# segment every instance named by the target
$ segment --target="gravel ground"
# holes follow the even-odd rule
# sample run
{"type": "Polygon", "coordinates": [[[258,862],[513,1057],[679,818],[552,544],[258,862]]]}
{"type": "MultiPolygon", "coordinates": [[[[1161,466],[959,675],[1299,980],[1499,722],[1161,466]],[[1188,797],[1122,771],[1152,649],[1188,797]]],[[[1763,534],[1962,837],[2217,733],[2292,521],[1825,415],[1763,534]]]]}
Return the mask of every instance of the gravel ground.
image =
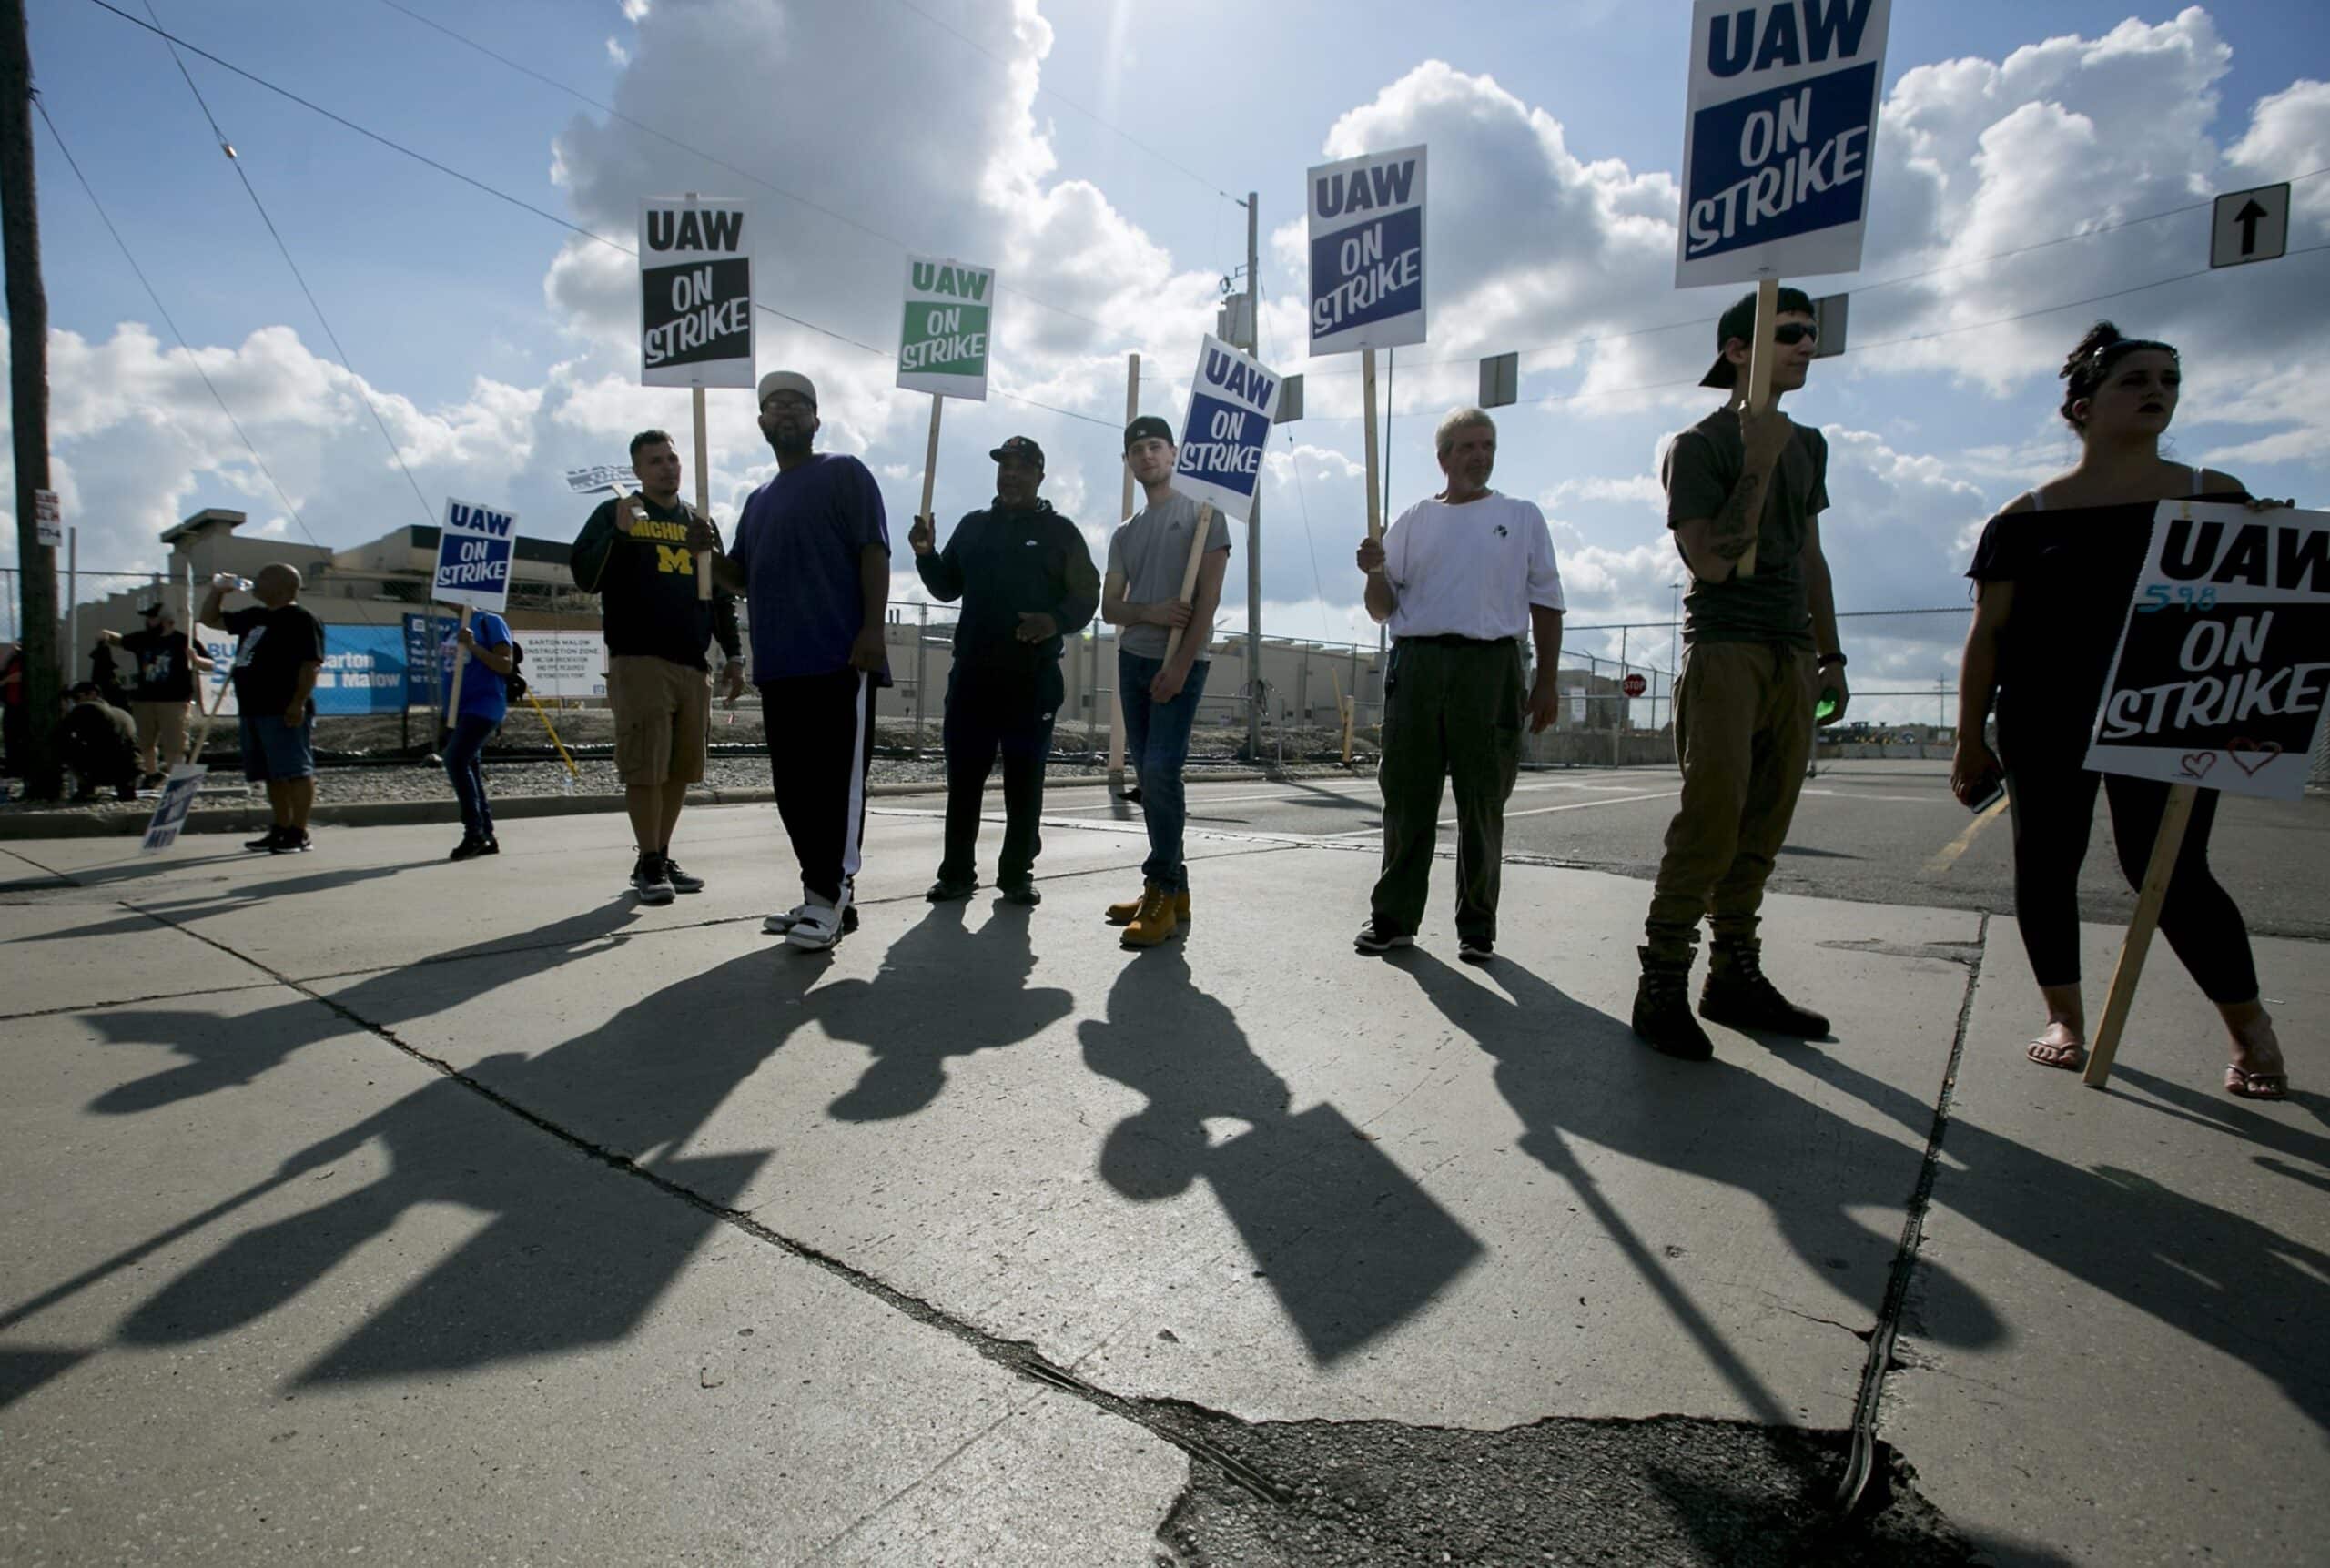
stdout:
{"type": "MultiPolygon", "coordinates": [[[[619,794],[623,786],[612,761],[612,723],[604,710],[575,710],[552,715],[568,748],[581,750],[574,774],[549,751],[546,735],[531,713],[515,713],[484,754],[488,792],[491,798],[619,794]]],[[[450,782],[433,756],[398,760],[400,726],[393,716],[319,721],[319,804],[452,800],[450,782]]],[[[758,710],[742,706],[732,713],[716,709],[704,792],[767,789],[770,777],[758,710]]],[[[936,723],[926,728],[924,754],[876,754],[869,777],[874,784],[944,783],[936,723]]],[[[211,744],[204,759],[213,774],[200,801],[211,806],[261,794],[240,779],[239,758],[230,740],[211,744]]],[[[45,813],[146,817],[157,794],[148,791],[137,802],[38,803],[15,799],[0,802],[0,816],[45,813]]],[[[1089,751],[1081,725],[1061,729],[1048,776],[1055,780],[1099,777],[1106,772],[1104,762],[1089,751]]],[[[1192,737],[1192,768],[1198,771],[1231,764],[1244,738],[1242,730],[1216,726],[1192,737]]],[[[876,745],[896,754],[912,753],[913,724],[885,722],[877,725],[876,745]]],[[[1348,777],[1336,763],[1289,763],[1292,776],[1348,777]]],[[[1332,736],[1320,731],[1289,733],[1290,754],[1301,744],[1323,756],[1332,736]]],[[[1359,765],[1372,771],[1372,754],[1359,765]]]]}

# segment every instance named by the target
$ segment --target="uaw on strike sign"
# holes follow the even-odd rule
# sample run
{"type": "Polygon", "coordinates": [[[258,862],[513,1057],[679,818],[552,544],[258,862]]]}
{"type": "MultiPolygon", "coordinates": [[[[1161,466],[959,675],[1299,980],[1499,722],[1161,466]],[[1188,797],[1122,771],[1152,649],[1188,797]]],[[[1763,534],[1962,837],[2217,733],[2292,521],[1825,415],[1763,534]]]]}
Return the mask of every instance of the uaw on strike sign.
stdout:
{"type": "Polygon", "coordinates": [[[516,539],[515,514],[449,498],[440,536],[432,588],[432,601],[498,612],[506,610],[516,539]]]}
{"type": "Polygon", "coordinates": [[[720,198],[684,197],[643,198],[639,257],[641,262],[643,385],[653,387],[750,388],[755,383],[749,241],[745,203],[720,198]]]}
{"type": "Polygon", "coordinates": [[[1860,263],[1890,0],[1696,0],[1692,23],[1689,94],[1676,284],[1684,287],[1856,270],[1860,263]]]}
{"type": "Polygon", "coordinates": [[[1421,343],[1425,340],[1424,279],[1425,147],[1416,147],[1312,167],[1307,177],[1311,288],[1310,354],[1315,356],[1421,343]]]}
{"type": "Polygon", "coordinates": [[[980,400],[985,400],[995,277],[993,269],[931,258],[909,256],[897,383],[903,389],[980,400]]]}
{"type": "Polygon", "coordinates": [[[2084,765],[2090,770],[2284,799],[2302,796],[2330,690],[2330,514],[2283,509],[2255,513],[2238,504],[2167,501],[2157,511],[2147,557],[2103,695],[2084,765]]]}
{"type": "Polygon", "coordinates": [[[1251,515],[1264,447],[1272,423],[1283,379],[1210,334],[1203,339],[1173,479],[1174,490],[1242,521],[1251,515]]]}

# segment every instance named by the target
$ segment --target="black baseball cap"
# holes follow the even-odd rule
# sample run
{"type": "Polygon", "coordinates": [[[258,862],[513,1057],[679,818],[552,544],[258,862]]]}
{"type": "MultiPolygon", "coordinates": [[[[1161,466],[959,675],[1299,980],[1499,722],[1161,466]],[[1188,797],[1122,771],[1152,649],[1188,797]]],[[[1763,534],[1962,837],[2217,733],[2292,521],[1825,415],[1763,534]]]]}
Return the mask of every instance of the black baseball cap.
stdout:
{"type": "Polygon", "coordinates": [[[1124,446],[1127,450],[1139,440],[1152,438],[1162,440],[1170,445],[1177,444],[1170,425],[1163,419],[1157,416],[1140,416],[1129,423],[1125,429],[1124,446]]]}
{"type": "Polygon", "coordinates": [[[1039,472],[1044,471],[1046,465],[1045,456],[1039,445],[1033,440],[1025,436],[1015,436],[1008,439],[998,447],[990,450],[989,458],[999,462],[1007,457],[1018,457],[1032,464],[1039,472]]]}
{"type": "Polygon", "coordinates": [[[150,617],[163,615],[167,612],[164,603],[156,602],[143,607],[139,611],[140,616],[150,617]]]}
{"type": "Polygon", "coordinates": [[[86,696],[92,697],[101,696],[101,689],[95,682],[84,680],[75,683],[68,689],[67,695],[76,699],[86,696]]]}
{"type": "MultiPolygon", "coordinates": [[[[1737,384],[1737,369],[1724,355],[1725,347],[1733,339],[1752,343],[1755,336],[1757,294],[1751,289],[1727,309],[1719,319],[1717,333],[1717,358],[1707,374],[1697,383],[1704,388],[1732,389],[1737,384]]],[[[1813,304],[1804,291],[1784,286],[1778,290],[1778,311],[1781,313],[1811,313],[1813,304]]]]}

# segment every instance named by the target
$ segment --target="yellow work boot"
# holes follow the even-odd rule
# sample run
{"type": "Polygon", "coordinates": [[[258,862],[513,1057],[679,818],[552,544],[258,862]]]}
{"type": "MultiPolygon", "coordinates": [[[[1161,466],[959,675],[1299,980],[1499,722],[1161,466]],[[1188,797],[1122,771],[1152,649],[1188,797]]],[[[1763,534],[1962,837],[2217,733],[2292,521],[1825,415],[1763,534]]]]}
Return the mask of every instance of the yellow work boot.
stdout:
{"type": "MultiPolygon", "coordinates": [[[[1105,917],[1107,924],[1119,926],[1129,925],[1138,916],[1150,891],[1154,886],[1146,884],[1142,896],[1134,900],[1113,904],[1106,907],[1105,917]]],[[[1190,895],[1185,891],[1174,896],[1173,912],[1179,923],[1185,926],[1190,922],[1190,895]]]]}
{"type": "Polygon", "coordinates": [[[1147,888],[1138,911],[1123,931],[1120,946],[1130,948],[1151,947],[1161,944],[1176,935],[1180,928],[1177,908],[1186,906],[1187,894],[1173,895],[1152,884],[1147,888]]]}

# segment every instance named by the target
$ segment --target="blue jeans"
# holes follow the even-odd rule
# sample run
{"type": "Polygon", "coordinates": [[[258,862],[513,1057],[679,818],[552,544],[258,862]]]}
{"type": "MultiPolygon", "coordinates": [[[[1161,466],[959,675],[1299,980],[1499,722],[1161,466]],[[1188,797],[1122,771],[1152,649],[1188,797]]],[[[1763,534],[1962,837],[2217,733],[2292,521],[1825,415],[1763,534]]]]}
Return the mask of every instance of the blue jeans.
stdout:
{"type": "Polygon", "coordinates": [[[478,715],[465,714],[458,719],[441,756],[460,806],[466,838],[489,839],[495,835],[481,764],[481,747],[498,727],[498,722],[478,715]]]}
{"type": "Polygon", "coordinates": [[[1161,660],[1119,651],[1119,690],[1124,713],[1127,756],[1136,774],[1151,850],[1142,867],[1144,880],[1177,895],[1189,889],[1182,845],[1187,810],[1182,774],[1191,732],[1206,681],[1209,661],[1195,661],[1180,693],[1171,702],[1160,704],[1150,696],[1150,683],[1164,666],[1161,660]]]}

